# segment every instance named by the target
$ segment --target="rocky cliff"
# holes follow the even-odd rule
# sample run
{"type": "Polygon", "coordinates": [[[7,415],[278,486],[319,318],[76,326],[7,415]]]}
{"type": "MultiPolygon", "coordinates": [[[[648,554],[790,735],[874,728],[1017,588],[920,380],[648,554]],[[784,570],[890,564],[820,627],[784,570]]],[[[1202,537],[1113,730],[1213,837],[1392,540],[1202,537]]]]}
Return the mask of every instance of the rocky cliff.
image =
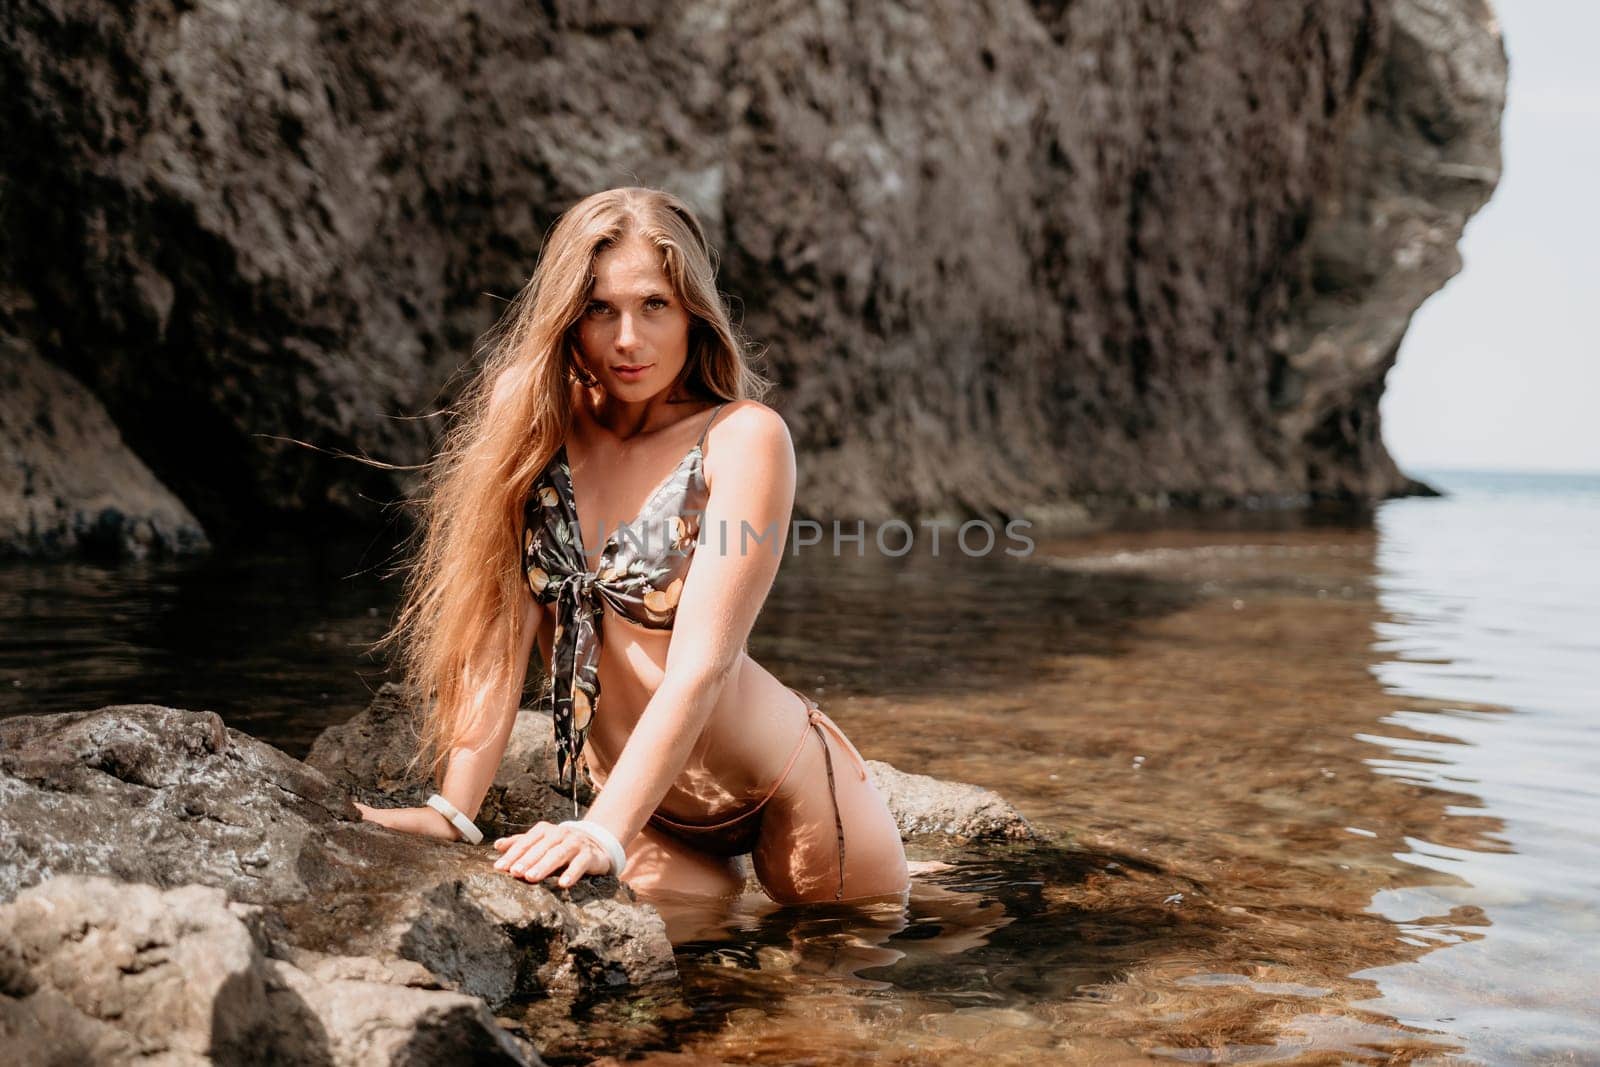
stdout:
{"type": "Polygon", "coordinates": [[[1372,499],[1413,488],[1381,446],[1377,399],[1412,311],[1459,267],[1454,243],[1495,185],[1507,60],[1484,0],[1060,0],[802,5],[604,0],[397,4],[303,0],[106,5],[85,0],[17,0],[0,11],[0,139],[8,146],[0,188],[0,353],[42,381],[47,363],[68,404],[103,413],[115,430],[77,443],[36,434],[32,391],[0,397],[0,543],[27,554],[78,549],[84,528],[132,552],[200,544],[190,514],[218,541],[291,517],[371,523],[413,483],[285,442],[288,437],[403,464],[424,462],[442,427],[436,412],[478,337],[527,278],[546,227],[571,202],[603,186],[640,183],[672,188],[700,208],[724,257],[721,281],[759,344],[802,453],[798,512],[815,517],[1015,515],[1045,522],[1097,504],[1372,499]],[[150,471],[108,503],[98,469],[150,471]]]}

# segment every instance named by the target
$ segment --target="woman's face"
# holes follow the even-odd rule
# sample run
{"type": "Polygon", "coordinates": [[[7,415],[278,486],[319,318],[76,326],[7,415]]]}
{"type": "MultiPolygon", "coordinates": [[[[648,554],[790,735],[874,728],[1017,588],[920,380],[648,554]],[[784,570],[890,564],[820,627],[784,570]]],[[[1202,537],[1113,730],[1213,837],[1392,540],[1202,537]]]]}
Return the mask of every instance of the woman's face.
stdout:
{"type": "Polygon", "coordinates": [[[618,246],[602,251],[595,259],[596,282],[579,320],[577,333],[582,363],[609,395],[625,401],[640,402],[658,394],[676,380],[687,358],[691,317],[674,292],[662,264],[660,252],[642,238],[631,236],[618,246]]]}

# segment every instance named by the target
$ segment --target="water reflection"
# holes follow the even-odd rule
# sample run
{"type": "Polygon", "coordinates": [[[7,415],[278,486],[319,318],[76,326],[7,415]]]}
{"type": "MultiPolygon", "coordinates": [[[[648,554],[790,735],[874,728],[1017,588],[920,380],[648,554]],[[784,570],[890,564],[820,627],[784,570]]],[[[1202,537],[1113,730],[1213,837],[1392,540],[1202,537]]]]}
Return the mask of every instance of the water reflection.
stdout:
{"type": "Polygon", "coordinates": [[[1377,892],[1370,906],[1417,941],[1442,948],[1410,966],[1362,972],[1382,990],[1366,1006],[1418,1025],[1438,1026],[1463,1038],[1468,1054],[1494,1063],[1593,1056],[1600,1045],[1600,916],[1593,907],[1600,887],[1600,595],[1600,479],[1456,476],[1447,480],[1458,492],[1446,510],[1422,501],[1395,502],[1381,516],[1379,601],[1387,620],[1377,630],[1375,674],[1400,706],[1382,722],[1432,739],[1398,745],[1387,730],[1371,735],[1396,753],[1374,769],[1458,797],[1448,823],[1479,832],[1441,834],[1419,827],[1397,857],[1433,874],[1426,886],[1377,892]]]}
{"type": "Polygon", "coordinates": [[[389,624],[394,592],[378,579],[385,551],[367,540],[304,542],[279,538],[237,555],[174,563],[161,561],[108,565],[84,562],[0,564],[0,716],[92,709],[110,704],[147,702],[215,711],[228,723],[302,758],[321,729],[361,711],[387,676],[383,665],[364,653],[389,624]]]}

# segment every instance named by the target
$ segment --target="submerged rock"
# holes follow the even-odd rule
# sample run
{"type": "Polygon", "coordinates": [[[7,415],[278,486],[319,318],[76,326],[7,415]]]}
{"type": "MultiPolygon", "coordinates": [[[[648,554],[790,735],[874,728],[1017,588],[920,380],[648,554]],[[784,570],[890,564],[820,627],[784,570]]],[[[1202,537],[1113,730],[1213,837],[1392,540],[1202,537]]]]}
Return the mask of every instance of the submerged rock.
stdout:
{"type": "Polygon", "coordinates": [[[584,996],[601,990],[673,977],[672,950],[659,915],[612,876],[585,878],[570,889],[525,883],[492,869],[493,849],[406,835],[363,821],[344,791],[315,770],[262,742],[225,727],[217,715],[149,705],[120,705],[93,711],[0,720],[0,901],[60,873],[97,874],[168,888],[195,882],[225,890],[231,900],[265,906],[282,922],[283,940],[313,952],[415,961],[450,988],[483,998],[496,1008],[514,998],[539,995],[584,996]]]}
{"type": "Polygon", "coordinates": [[[28,888],[0,908],[0,1042],[8,1062],[37,1064],[130,1062],[197,1065],[206,1063],[401,1064],[456,1061],[489,1064],[538,1064],[538,1054],[500,1027],[480,999],[437,988],[412,988],[389,979],[326,971],[317,975],[270,955],[271,941],[258,931],[262,907],[233,902],[218,888],[192,884],[168,890],[96,876],[62,875],[28,888]]]}
{"type": "Polygon", "coordinates": [[[884,761],[867,760],[868,776],[885,798],[903,837],[926,835],[941,835],[963,841],[986,840],[1028,841],[1039,840],[1041,836],[1021,814],[998,794],[984,787],[901,771],[884,761]]]}

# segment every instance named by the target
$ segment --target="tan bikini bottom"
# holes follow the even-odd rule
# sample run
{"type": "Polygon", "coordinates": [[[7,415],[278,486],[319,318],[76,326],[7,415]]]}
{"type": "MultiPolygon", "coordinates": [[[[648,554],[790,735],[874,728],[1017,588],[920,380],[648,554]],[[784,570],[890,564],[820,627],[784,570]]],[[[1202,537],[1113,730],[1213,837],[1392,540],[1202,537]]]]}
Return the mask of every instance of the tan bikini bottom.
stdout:
{"type": "MultiPolygon", "coordinates": [[[[649,817],[648,824],[664,834],[674,837],[702,852],[727,857],[750,853],[758,842],[764,807],[783,785],[804,747],[808,736],[804,732],[781,774],[762,798],[747,809],[730,818],[707,824],[678,822],[662,814],[659,809],[649,817]]],[[[831,753],[823,730],[831,731],[854,760],[862,780],[867,778],[867,770],[863,758],[837,724],[821,710],[814,699],[799,690],[789,687],[807,703],[807,729],[815,732],[823,744],[830,794],[833,801],[839,853],[840,884],[835,896],[842,900],[845,856],[845,845],[842,818],[839,811],[831,753]]]]}

